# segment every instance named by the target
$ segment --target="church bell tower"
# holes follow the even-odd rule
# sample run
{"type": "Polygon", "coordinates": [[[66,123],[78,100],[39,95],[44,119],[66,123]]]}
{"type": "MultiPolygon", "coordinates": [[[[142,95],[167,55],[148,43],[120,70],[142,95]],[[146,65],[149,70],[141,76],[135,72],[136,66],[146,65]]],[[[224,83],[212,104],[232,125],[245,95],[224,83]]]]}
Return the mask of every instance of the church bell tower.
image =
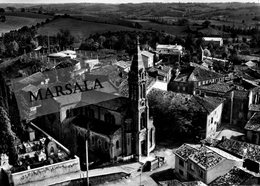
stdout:
{"type": "Polygon", "coordinates": [[[148,129],[149,111],[147,97],[146,92],[146,88],[148,77],[148,75],[145,69],[141,53],[139,41],[139,37],[137,37],[137,45],[136,50],[134,54],[128,78],[129,90],[129,98],[131,102],[131,105],[133,113],[133,151],[140,161],[140,157],[149,155],[148,144],[148,129]]]}

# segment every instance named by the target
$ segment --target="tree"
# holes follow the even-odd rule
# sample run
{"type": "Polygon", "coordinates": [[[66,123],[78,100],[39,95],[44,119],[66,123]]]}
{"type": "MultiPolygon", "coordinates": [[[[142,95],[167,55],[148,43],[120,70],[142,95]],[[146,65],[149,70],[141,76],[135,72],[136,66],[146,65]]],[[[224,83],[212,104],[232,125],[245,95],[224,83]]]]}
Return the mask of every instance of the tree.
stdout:
{"type": "Polygon", "coordinates": [[[71,46],[74,42],[75,38],[72,36],[69,30],[65,30],[61,29],[57,35],[57,39],[59,44],[61,48],[65,48],[71,46]]]}
{"type": "Polygon", "coordinates": [[[25,12],[25,8],[21,8],[21,12],[25,12]]]}
{"type": "Polygon", "coordinates": [[[2,55],[6,52],[6,48],[3,42],[0,42],[0,55],[2,55]]]}
{"type": "Polygon", "coordinates": [[[14,40],[14,41],[9,43],[8,48],[11,54],[12,55],[16,55],[17,54],[19,50],[19,46],[17,42],[14,40]]]}
{"type": "Polygon", "coordinates": [[[0,142],[1,140],[0,147],[0,153],[4,153],[8,155],[9,157],[9,163],[13,165],[14,165],[17,163],[18,155],[17,150],[15,146],[15,142],[16,136],[14,132],[12,131],[11,126],[10,120],[6,111],[3,107],[0,107],[0,142]]]}
{"type": "Polygon", "coordinates": [[[2,15],[1,17],[0,15],[0,20],[1,22],[5,22],[6,20],[6,16],[2,15]]]}
{"type": "Polygon", "coordinates": [[[100,37],[99,35],[98,42],[99,43],[101,48],[103,48],[103,45],[106,40],[106,37],[102,35],[100,37]]]}
{"type": "Polygon", "coordinates": [[[5,9],[4,8],[0,8],[0,13],[5,13],[5,9]]]}
{"type": "Polygon", "coordinates": [[[211,22],[207,20],[203,22],[202,25],[203,26],[207,28],[210,26],[211,22]]]}

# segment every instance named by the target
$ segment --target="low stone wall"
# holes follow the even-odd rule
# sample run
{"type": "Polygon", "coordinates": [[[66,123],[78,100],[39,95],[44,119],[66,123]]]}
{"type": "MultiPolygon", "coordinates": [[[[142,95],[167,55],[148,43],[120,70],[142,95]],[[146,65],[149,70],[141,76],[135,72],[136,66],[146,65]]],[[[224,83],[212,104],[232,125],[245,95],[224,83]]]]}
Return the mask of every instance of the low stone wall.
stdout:
{"type": "Polygon", "coordinates": [[[80,171],[80,165],[79,158],[77,157],[74,158],[76,159],[71,159],[63,162],[57,163],[51,165],[45,166],[38,168],[33,169],[20,172],[11,174],[9,180],[9,182],[15,186],[25,184],[31,182],[39,181],[42,180],[57,176],[66,174],[80,171]]]}

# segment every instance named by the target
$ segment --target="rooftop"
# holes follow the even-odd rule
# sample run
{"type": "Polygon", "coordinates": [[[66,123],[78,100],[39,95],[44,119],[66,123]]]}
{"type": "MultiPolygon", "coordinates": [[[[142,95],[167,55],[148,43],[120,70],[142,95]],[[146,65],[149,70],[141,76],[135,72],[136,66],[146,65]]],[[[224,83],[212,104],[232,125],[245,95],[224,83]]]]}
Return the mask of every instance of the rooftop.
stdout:
{"type": "Polygon", "coordinates": [[[197,145],[185,144],[183,145],[177,149],[175,153],[183,159],[185,160],[189,159],[191,160],[202,167],[202,168],[207,169],[211,168],[215,166],[225,159],[227,159],[209,148],[203,145],[197,145]]]}
{"type": "Polygon", "coordinates": [[[224,100],[218,97],[211,97],[207,96],[203,97],[199,96],[172,92],[164,91],[157,89],[152,89],[149,94],[156,94],[156,96],[161,97],[159,96],[165,97],[171,101],[171,105],[173,110],[183,111],[192,112],[206,113],[210,113],[218,107],[223,101],[224,100]]]}
{"type": "Polygon", "coordinates": [[[240,185],[244,183],[253,176],[250,174],[236,167],[235,167],[229,171],[229,172],[224,175],[217,178],[217,179],[210,183],[210,186],[231,185],[240,185]]]}
{"type": "Polygon", "coordinates": [[[201,166],[205,169],[207,169],[211,168],[215,166],[225,159],[224,157],[213,151],[207,147],[206,146],[202,146],[193,154],[191,154],[190,159],[201,166]]]}
{"type": "Polygon", "coordinates": [[[181,81],[185,82],[190,81],[201,81],[213,79],[222,78],[224,77],[224,75],[208,70],[207,69],[196,66],[197,67],[190,67],[190,68],[186,70],[181,72],[180,75],[175,78],[174,81],[181,81]]]}
{"type": "Polygon", "coordinates": [[[88,129],[88,125],[90,130],[91,131],[108,136],[113,135],[121,126],[119,125],[109,124],[103,121],[96,119],[90,119],[86,117],[81,116],[77,116],[79,117],[74,118],[71,122],[77,126],[82,127],[88,129]]]}
{"type": "Polygon", "coordinates": [[[226,93],[234,89],[234,86],[230,85],[232,84],[224,83],[214,83],[216,84],[212,84],[198,87],[198,89],[202,90],[211,91],[217,92],[226,93]]]}
{"type": "Polygon", "coordinates": [[[258,163],[260,163],[260,146],[248,143],[235,140],[231,139],[222,139],[216,146],[219,148],[224,150],[232,154],[249,159],[258,163]]]}
{"type": "Polygon", "coordinates": [[[182,50],[182,46],[180,45],[175,44],[177,45],[171,45],[159,44],[156,46],[156,50],[164,49],[173,50],[177,50],[181,51],[182,50]]]}
{"type": "Polygon", "coordinates": [[[199,147],[199,145],[195,146],[193,146],[190,144],[183,144],[182,146],[177,149],[175,153],[181,157],[182,158],[186,160],[188,159],[190,155],[191,155],[195,152],[196,152],[199,147]]]}
{"type": "Polygon", "coordinates": [[[250,130],[259,132],[260,130],[260,114],[259,112],[255,112],[257,113],[254,113],[252,117],[251,117],[247,123],[244,128],[247,130],[250,130]]]}
{"type": "Polygon", "coordinates": [[[154,54],[148,51],[144,50],[140,53],[143,55],[148,57],[153,58],[154,54]]]}
{"type": "Polygon", "coordinates": [[[122,61],[117,61],[115,64],[115,65],[120,67],[124,69],[129,68],[130,68],[131,64],[131,62],[125,61],[124,61],[120,60],[122,61]]]}
{"type": "Polygon", "coordinates": [[[98,104],[94,104],[100,107],[102,107],[110,110],[117,111],[123,111],[123,108],[125,108],[129,106],[129,99],[125,97],[120,97],[116,98],[109,100],[97,103],[98,104]]]}
{"type": "Polygon", "coordinates": [[[222,41],[224,40],[220,37],[204,37],[202,38],[206,41],[222,41]]]}

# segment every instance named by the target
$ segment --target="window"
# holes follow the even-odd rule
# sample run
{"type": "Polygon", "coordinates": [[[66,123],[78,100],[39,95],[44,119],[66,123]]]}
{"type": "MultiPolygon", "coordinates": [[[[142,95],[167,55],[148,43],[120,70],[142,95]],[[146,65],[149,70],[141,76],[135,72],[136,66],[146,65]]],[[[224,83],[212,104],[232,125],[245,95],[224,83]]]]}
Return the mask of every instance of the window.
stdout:
{"type": "Polygon", "coordinates": [[[98,148],[100,148],[102,143],[100,139],[98,139],[97,142],[98,148]]]}
{"type": "Polygon", "coordinates": [[[194,170],[194,165],[192,164],[190,164],[190,170],[194,171],[195,169],[194,170]]]}
{"type": "Polygon", "coordinates": [[[143,113],[141,114],[140,125],[141,125],[140,128],[142,129],[146,127],[146,122],[145,113],[143,113]]]}
{"type": "Polygon", "coordinates": [[[184,87],[183,85],[183,91],[187,90],[186,89],[185,85],[184,87]]]}
{"type": "Polygon", "coordinates": [[[211,117],[211,123],[213,123],[213,117],[211,117]]]}
{"type": "Polygon", "coordinates": [[[183,175],[183,171],[181,170],[179,170],[180,175],[183,175]]]}
{"type": "Polygon", "coordinates": [[[66,117],[68,118],[72,116],[72,113],[70,109],[69,109],[67,110],[66,111],[66,117]]]}
{"type": "Polygon", "coordinates": [[[181,159],[179,159],[179,165],[183,167],[184,167],[184,161],[181,159]]]}
{"type": "Polygon", "coordinates": [[[108,142],[105,142],[104,146],[105,150],[108,150],[108,142]]]}
{"type": "Polygon", "coordinates": [[[201,82],[198,82],[198,86],[201,86],[201,82]]]}
{"type": "Polygon", "coordinates": [[[116,144],[116,149],[119,149],[119,141],[117,139],[116,144]]]}
{"type": "Polygon", "coordinates": [[[204,174],[202,170],[199,170],[199,176],[202,178],[204,178],[204,174]]]}
{"type": "Polygon", "coordinates": [[[95,143],[95,136],[92,136],[91,139],[91,144],[94,145],[95,143]]]}
{"type": "Polygon", "coordinates": [[[155,129],[151,128],[150,131],[149,139],[150,143],[150,147],[152,147],[153,143],[153,130],[155,129]]]}

